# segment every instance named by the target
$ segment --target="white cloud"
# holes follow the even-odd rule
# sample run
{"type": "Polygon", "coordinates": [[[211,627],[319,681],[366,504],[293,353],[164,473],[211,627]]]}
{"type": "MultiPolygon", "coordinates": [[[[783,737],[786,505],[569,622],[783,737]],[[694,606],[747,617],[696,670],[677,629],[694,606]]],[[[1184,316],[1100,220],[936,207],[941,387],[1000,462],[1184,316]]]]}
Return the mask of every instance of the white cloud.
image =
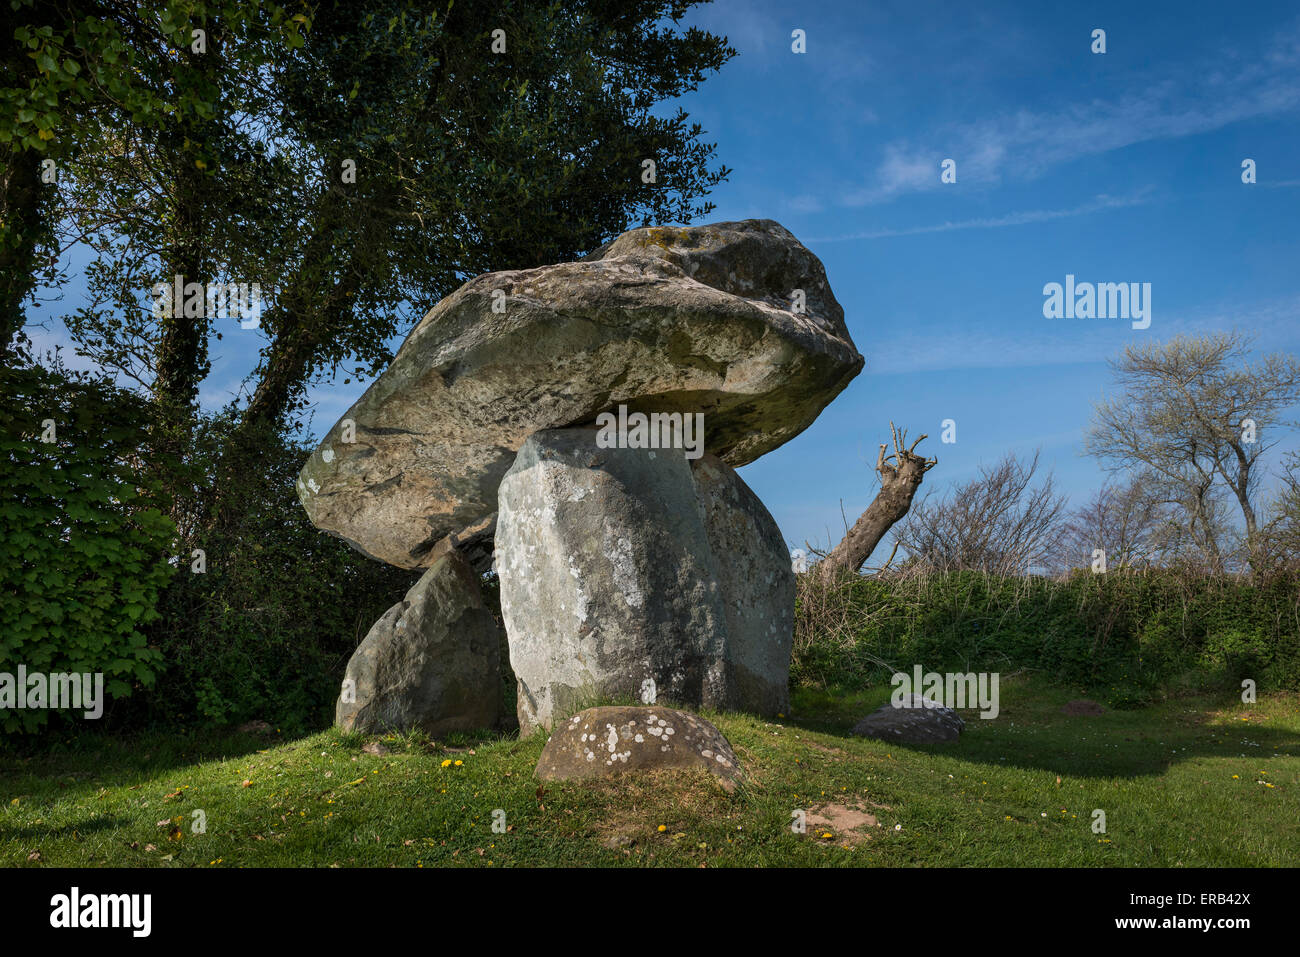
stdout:
{"type": "Polygon", "coordinates": [[[821,211],[823,208],[822,202],[814,196],[807,194],[802,194],[789,198],[786,202],[787,207],[795,212],[802,213],[813,213],[821,211]]]}
{"type": "Polygon", "coordinates": [[[1095,200],[1072,208],[1051,210],[1030,210],[993,217],[979,218],[897,229],[885,228],[832,237],[810,237],[806,242],[821,243],[887,238],[968,229],[996,228],[1045,222],[1089,214],[1104,210],[1129,207],[1142,204],[1148,201],[1144,196],[1116,197],[1100,195],[1095,200]]]}
{"type": "Polygon", "coordinates": [[[1268,52],[1250,59],[1223,54],[1228,63],[1201,64],[1176,77],[1134,78],[1137,90],[1112,101],[1092,100],[1048,112],[1025,110],[991,116],[972,122],[948,124],[922,135],[886,143],[872,180],[866,185],[844,189],[841,202],[849,206],[875,205],[908,193],[940,188],[939,167],[944,158],[955,158],[960,183],[993,184],[1008,174],[1021,178],[1041,175],[1051,167],[1086,156],[1109,152],[1144,142],[1208,133],[1239,121],[1300,111],[1300,30],[1276,37],[1268,52]]]}

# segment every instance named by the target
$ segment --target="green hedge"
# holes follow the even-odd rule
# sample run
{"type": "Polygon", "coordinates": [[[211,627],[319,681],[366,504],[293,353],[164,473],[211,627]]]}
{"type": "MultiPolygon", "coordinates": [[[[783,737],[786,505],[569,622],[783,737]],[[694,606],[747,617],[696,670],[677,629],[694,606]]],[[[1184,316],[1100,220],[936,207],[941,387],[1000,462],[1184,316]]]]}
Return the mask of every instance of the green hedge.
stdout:
{"type": "Polygon", "coordinates": [[[894,668],[910,671],[916,663],[935,671],[1040,671],[1060,681],[1110,690],[1115,704],[1146,697],[1159,688],[1180,684],[1239,687],[1242,678],[1253,678],[1260,689],[1300,687],[1300,581],[1293,575],[1258,586],[1226,577],[1190,579],[1171,572],[1095,575],[1083,572],[1061,581],[1035,577],[998,578],[975,572],[957,572],[908,579],[866,578],[822,585],[813,574],[801,576],[797,614],[797,648],[791,679],[802,684],[858,688],[886,681],[894,668]]]}
{"type": "MultiPolygon", "coordinates": [[[[153,684],[163,656],[147,639],[146,628],[158,618],[157,599],[173,575],[166,555],[176,529],[157,506],[159,485],[141,471],[136,455],[147,428],[148,410],[143,401],[100,380],[72,377],[38,368],[24,369],[0,367],[0,671],[14,676],[21,664],[31,673],[103,673],[105,698],[120,699],[153,684]]],[[[35,730],[46,725],[51,714],[82,721],[81,713],[13,708],[0,710],[0,728],[7,732],[35,730]]]]}
{"type": "MultiPolygon", "coordinates": [[[[373,622],[408,589],[418,574],[376,562],[310,525],[293,485],[310,448],[274,430],[255,438],[233,467],[219,467],[232,424],[227,416],[206,417],[169,457],[150,450],[153,423],[148,401],[103,381],[46,370],[3,368],[0,372],[0,672],[103,673],[108,707],[102,720],[83,722],[80,711],[64,713],[79,729],[113,733],[147,727],[209,727],[260,718],[288,731],[328,726],[346,661],[373,622]],[[192,572],[192,552],[202,548],[206,567],[202,575],[192,572]],[[55,442],[41,441],[53,419],[55,442]]],[[[57,711],[0,709],[0,728],[7,732],[40,730],[57,711]]]]}

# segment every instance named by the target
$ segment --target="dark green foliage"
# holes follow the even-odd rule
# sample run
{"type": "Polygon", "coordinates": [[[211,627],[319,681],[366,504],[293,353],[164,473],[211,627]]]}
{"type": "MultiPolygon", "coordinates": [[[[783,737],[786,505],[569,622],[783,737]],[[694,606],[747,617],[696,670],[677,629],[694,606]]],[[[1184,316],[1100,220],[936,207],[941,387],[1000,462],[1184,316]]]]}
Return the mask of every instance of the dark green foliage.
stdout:
{"type": "MultiPolygon", "coordinates": [[[[251,4],[236,0],[164,0],[135,4],[108,4],[78,0],[7,0],[0,57],[0,163],[7,174],[0,178],[0,357],[11,351],[25,357],[20,330],[25,320],[24,305],[39,280],[57,284],[56,197],[70,168],[88,158],[123,152],[122,142],[152,136],[182,143],[188,170],[198,161],[211,170],[230,154],[202,136],[185,136],[199,127],[218,132],[232,109],[219,110],[230,94],[225,87],[262,71],[274,55],[301,45],[307,18],[270,1],[251,4]],[[202,61],[190,56],[194,28],[203,28],[210,37],[212,73],[193,68],[202,61]]],[[[125,192],[131,206],[140,200],[139,178],[130,175],[110,188],[113,193],[125,192]]],[[[91,207],[101,212],[109,208],[105,196],[92,198],[91,207]]],[[[143,217],[149,231],[158,234],[161,218],[143,217]]]]}
{"type": "Polygon", "coordinates": [[[27,360],[25,349],[10,350],[36,280],[58,289],[67,277],[42,265],[62,239],[90,250],[89,305],[64,318],[83,358],[151,393],[150,406],[102,384],[93,400],[53,377],[58,402],[90,406],[133,437],[71,438],[75,466],[28,458],[31,426],[42,404],[7,399],[5,465],[28,470],[5,486],[4,508],[17,513],[29,499],[54,503],[4,525],[7,552],[26,549],[2,571],[4,642],[35,641],[16,630],[67,612],[29,587],[34,572],[59,580],[60,530],[75,518],[95,531],[72,539],[89,552],[111,551],[98,639],[87,664],[116,669],[149,692],[118,703],[100,727],[205,725],[259,718],[290,727],[326,724],[345,662],[373,621],[405,592],[415,576],[369,559],[312,528],[295,497],[293,480],[308,451],[290,436],[308,384],[345,368],[372,374],[389,362],[388,339],[477,272],[573,259],[635,223],[687,221],[712,209],[705,196],[728,172],[683,111],[663,109],[735,55],[722,38],[679,25],[692,3],[673,0],[556,3],[414,0],[312,4],[191,0],[104,6],[65,0],[16,0],[8,78],[1,81],[0,159],[15,167],[0,200],[0,361],[27,360]],[[215,420],[199,414],[196,395],[210,370],[209,346],[236,329],[233,317],[156,315],[147,307],[156,280],[258,282],[268,299],[259,330],[267,338],[246,396],[215,420]],[[106,501],[103,489],[122,485],[128,459],[131,488],[106,501]],[[159,573],[145,566],[145,553],[173,558],[159,573]],[[46,158],[57,168],[57,184],[39,179],[46,158]],[[205,552],[206,572],[192,574],[193,550],[205,552]],[[505,30],[506,48],[492,51],[495,29],[505,30]],[[207,49],[192,46],[201,27],[207,49]]]}
{"type": "Polygon", "coordinates": [[[105,367],[140,377],[182,420],[207,373],[210,345],[235,329],[230,319],[176,322],[138,309],[154,283],[181,274],[192,280],[258,282],[267,302],[259,326],[266,339],[242,420],[252,429],[303,409],[306,385],[337,372],[372,375],[390,362],[389,339],[472,275],[574,259],[636,223],[687,221],[712,209],[705,197],[727,174],[697,123],[664,105],[691,91],[735,54],[722,38],[678,24],[692,4],[672,0],[537,2],[533,0],[376,0],[363,6],[340,0],[312,5],[307,22],[285,21],[278,6],[202,4],[214,21],[212,51],[199,56],[163,54],[143,65],[150,87],[206,90],[205,111],[148,123],[115,111],[102,124],[103,148],[88,148],[59,180],[70,232],[95,253],[87,274],[93,302],[68,320],[78,345],[105,367]],[[493,30],[504,30],[505,50],[493,52],[493,30]],[[645,160],[656,163],[654,181],[643,178],[645,160]],[[119,147],[122,130],[129,131],[131,149],[119,147]],[[141,191],[140,180],[167,185],[141,191]]]}
{"type": "Polygon", "coordinates": [[[1035,577],[998,578],[973,571],[904,578],[866,578],[823,584],[812,575],[801,576],[797,614],[797,641],[791,680],[798,684],[860,688],[887,681],[893,670],[910,671],[918,662],[928,671],[1041,671],[1058,681],[1095,688],[1117,706],[1143,703],[1162,690],[1177,686],[1238,687],[1243,678],[1253,678],[1261,690],[1300,687],[1300,579],[1282,576],[1259,586],[1226,577],[1189,577],[1170,572],[1117,575],[1078,573],[1064,580],[1035,577]]]}
{"type": "MultiPolygon", "coordinates": [[[[165,494],[154,470],[140,469],[140,450],[149,448],[156,424],[144,399],[95,379],[70,377],[54,370],[2,368],[0,377],[0,672],[14,673],[21,663],[31,672],[103,672],[110,706],[94,728],[113,731],[144,726],[213,725],[259,718],[293,729],[328,725],[345,662],[370,626],[412,583],[416,574],[376,562],[312,527],[296,498],[293,481],[308,449],[272,431],[260,436],[241,471],[220,488],[213,484],[216,453],[231,425],[226,417],[204,421],[184,462],[167,461],[165,494]],[[41,442],[45,419],[54,419],[56,443],[41,442]],[[206,572],[193,573],[194,549],[203,549],[206,572]],[[226,520],[217,524],[208,520],[220,501],[226,520]]],[[[0,728],[9,731],[45,727],[49,710],[0,711],[0,728]]]]}
{"type": "MultiPolygon", "coordinates": [[[[149,420],[145,402],[100,380],[36,368],[0,368],[0,672],[14,674],[21,663],[32,673],[103,673],[105,697],[117,700],[152,685],[164,656],[146,640],[147,627],[158,618],[156,600],[173,573],[167,559],[175,525],[157,508],[158,485],[138,468],[138,454],[149,420]]],[[[48,723],[49,710],[0,710],[0,727],[6,732],[35,729],[48,723]]]]}
{"type": "Polygon", "coordinates": [[[270,430],[260,436],[238,472],[214,488],[215,456],[232,424],[226,417],[201,424],[192,463],[196,501],[211,509],[219,495],[227,519],[189,537],[183,562],[159,606],[162,616],[151,629],[152,641],[166,653],[165,674],[140,711],[130,716],[131,723],[214,725],[261,718],[285,729],[319,728],[330,723],[345,663],[375,620],[404,594],[419,574],[380,563],[312,527],[293,490],[298,468],[311,450],[270,430]],[[206,572],[193,572],[193,550],[203,549],[206,572]]]}

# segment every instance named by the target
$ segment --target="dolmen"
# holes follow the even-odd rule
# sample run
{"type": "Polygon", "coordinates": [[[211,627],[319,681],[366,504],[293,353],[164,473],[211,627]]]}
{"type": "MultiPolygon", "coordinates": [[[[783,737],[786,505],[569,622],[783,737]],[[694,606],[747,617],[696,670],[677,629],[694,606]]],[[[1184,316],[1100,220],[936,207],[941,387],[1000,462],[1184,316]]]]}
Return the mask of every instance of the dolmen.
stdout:
{"type": "Polygon", "coordinates": [[[787,708],[795,578],[777,523],[735,471],[806,429],[863,367],[820,261],[783,227],[767,219],[681,228],[631,229],[581,261],[480,275],[437,304],[412,330],[390,365],[329,432],[301,471],[297,491],[312,523],[374,558],[425,574],[371,631],[349,664],[336,714],[340,727],[370,731],[399,725],[444,730],[484,726],[502,689],[478,577],[495,567],[522,734],[548,728],[591,703],[618,697],[771,715],[787,708]]]}

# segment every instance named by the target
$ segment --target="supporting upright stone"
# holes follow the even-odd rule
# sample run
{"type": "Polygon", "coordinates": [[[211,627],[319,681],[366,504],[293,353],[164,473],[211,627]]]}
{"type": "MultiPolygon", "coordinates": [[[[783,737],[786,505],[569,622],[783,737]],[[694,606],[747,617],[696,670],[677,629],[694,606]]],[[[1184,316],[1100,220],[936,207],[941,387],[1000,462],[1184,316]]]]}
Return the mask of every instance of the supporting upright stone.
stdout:
{"type": "Polygon", "coordinates": [[[336,706],[336,724],[343,729],[371,733],[419,728],[436,737],[452,731],[494,727],[498,719],[501,698],[499,626],[483,602],[478,577],[463,557],[453,550],[442,555],[406,594],[404,600],[391,607],[373,626],[348,663],[342,692],[336,706]]]}
{"type": "Polygon", "coordinates": [[[788,711],[788,676],[792,652],[795,599],[795,580],[788,551],[776,522],[759,499],[730,467],[711,454],[706,454],[692,466],[697,498],[710,546],[716,559],[717,579],[723,599],[728,637],[728,666],[733,698],[741,709],[767,715],[788,711]]]}
{"type": "Polygon", "coordinates": [[[605,696],[629,696],[643,700],[651,688],[655,698],[695,708],[739,709],[771,714],[785,706],[792,635],[793,577],[775,522],[730,468],[710,456],[692,467],[681,449],[598,449],[593,428],[537,432],[526,442],[501,484],[496,538],[498,571],[511,663],[519,683],[518,718],[524,734],[605,696]]]}

